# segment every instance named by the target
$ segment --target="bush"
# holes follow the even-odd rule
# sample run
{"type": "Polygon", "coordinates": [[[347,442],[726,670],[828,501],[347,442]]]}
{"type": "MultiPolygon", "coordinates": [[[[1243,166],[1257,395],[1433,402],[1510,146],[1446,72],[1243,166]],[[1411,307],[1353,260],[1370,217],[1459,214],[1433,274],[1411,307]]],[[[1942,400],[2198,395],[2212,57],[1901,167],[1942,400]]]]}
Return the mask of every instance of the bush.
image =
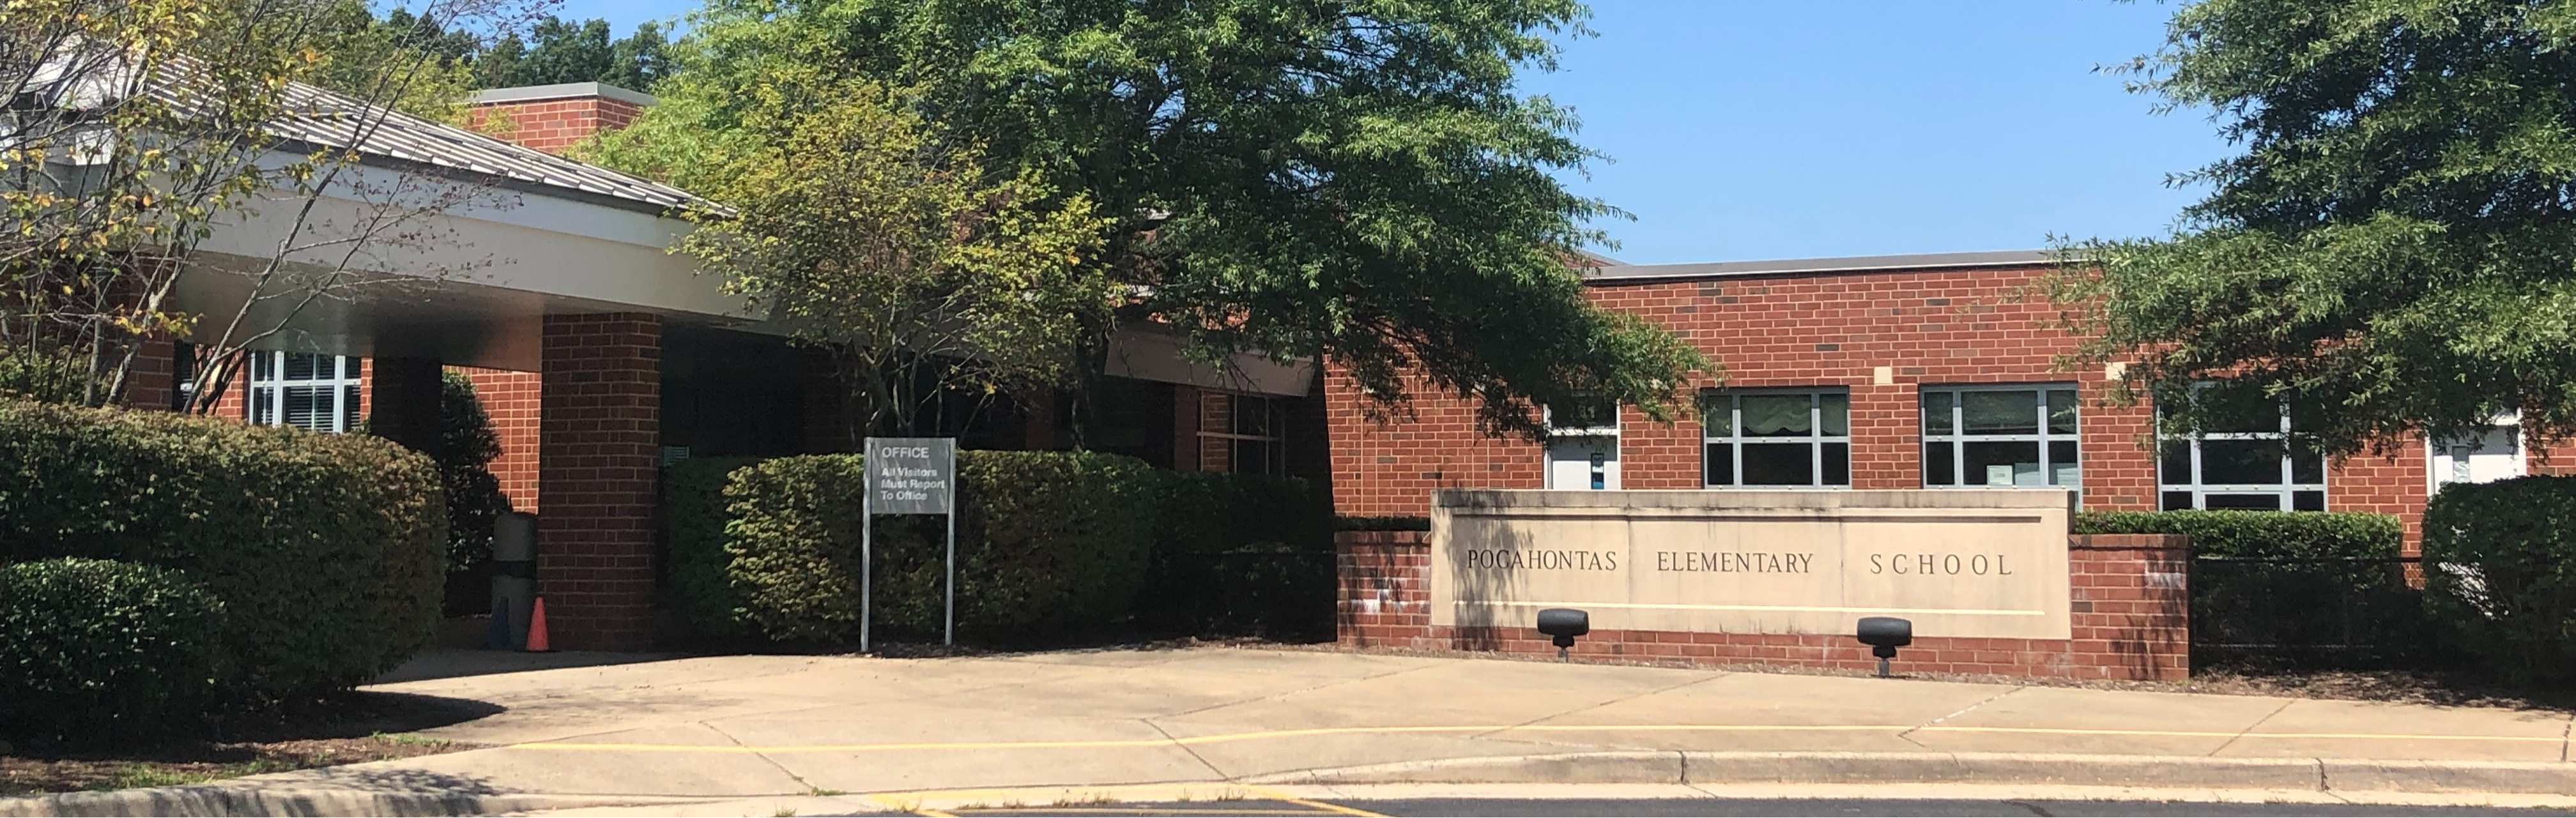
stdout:
{"type": "Polygon", "coordinates": [[[363,435],[329,435],[166,413],[0,402],[0,564],[60,557],[111,559],[179,569],[204,584],[225,605],[226,692],[265,698],[349,686],[392,667],[428,644],[438,621],[446,541],[443,492],[433,462],[394,443],[363,435]]]}
{"type": "Polygon", "coordinates": [[[664,598],[697,635],[720,639],[745,635],[740,609],[740,598],[732,589],[729,573],[732,557],[725,548],[727,513],[726,487],[734,472],[759,460],[747,457],[699,457],[680,461],[663,469],[660,482],[661,554],[657,564],[662,566],[664,598]]]}
{"type": "Polygon", "coordinates": [[[2457,632],[2466,651],[2503,676],[2521,682],[2561,683],[2576,678],[2576,477],[2534,476],[2483,484],[2454,484],[2443,489],[2427,506],[2423,547],[2428,605],[2457,632]]]}
{"type": "MultiPolygon", "coordinates": [[[[1115,624],[1127,615],[1142,581],[1154,529],[1154,470],[1134,458],[1094,453],[969,451],[959,453],[958,626],[962,634],[1019,639],[1115,624]]],[[[835,643],[855,638],[859,620],[861,456],[844,454],[776,458],[735,470],[729,479],[726,536],[733,592],[739,596],[743,620],[769,639],[835,643]]],[[[939,633],[944,595],[944,522],[936,516],[881,517],[875,529],[875,621],[885,634],[934,636],[939,633]]]]}
{"type": "Polygon", "coordinates": [[[104,742],[179,731],[210,702],[223,630],[223,606],[210,592],[178,571],[115,561],[65,558],[0,566],[0,671],[0,735],[38,743],[104,742]]]}
{"type": "Polygon", "coordinates": [[[461,372],[442,370],[441,427],[435,450],[427,452],[436,463],[446,498],[447,538],[444,613],[453,616],[488,612],[491,586],[488,565],[491,558],[497,517],[511,507],[496,478],[487,466],[502,453],[499,437],[477,395],[470,378],[461,372]]]}
{"type": "Polygon", "coordinates": [[[2399,561],[2403,527],[2395,516],[2363,513],[2231,511],[2088,512],[2077,515],[2076,533],[2148,533],[2189,535],[2194,559],[2190,588],[2195,663],[2205,665],[2217,662],[2359,667],[2419,665],[2439,660],[2433,624],[2424,612],[2420,591],[2409,586],[2399,561]]]}
{"type": "Polygon", "coordinates": [[[1331,531],[1334,523],[1329,498],[1302,479],[1244,474],[1163,471],[1160,475],[1159,523],[1146,589],[1139,601],[1140,618],[1153,627],[1209,635],[1330,636],[1333,623],[1334,585],[1331,531]]]}
{"type": "Polygon", "coordinates": [[[2403,529],[2397,517],[2385,514],[2249,511],[2226,510],[2218,511],[2084,512],[2077,515],[2073,526],[2077,534],[2180,534],[2188,536],[2195,556],[2302,558],[2333,557],[2360,558],[2391,558],[2399,555],[2403,529]]]}
{"type": "Polygon", "coordinates": [[[1431,531],[1431,519],[1426,516],[1336,516],[1334,520],[1334,531],[1431,531]]]}

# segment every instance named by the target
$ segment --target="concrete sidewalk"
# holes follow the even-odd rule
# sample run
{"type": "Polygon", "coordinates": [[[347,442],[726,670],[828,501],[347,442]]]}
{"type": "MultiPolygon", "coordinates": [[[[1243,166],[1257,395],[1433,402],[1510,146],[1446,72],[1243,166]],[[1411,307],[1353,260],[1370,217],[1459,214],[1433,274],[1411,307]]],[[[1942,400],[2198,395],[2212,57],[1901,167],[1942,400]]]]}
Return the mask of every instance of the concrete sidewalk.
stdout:
{"type": "Polygon", "coordinates": [[[917,660],[770,656],[691,658],[409,681],[370,689],[477,700],[508,708],[497,715],[425,732],[491,749],[244,779],[244,787],[462,792],[490,796],[652,800],[1197,782],[1316,784],[1420,781],[1618,783],[1814,781],[1940,781],[2576,794],[2569,713],[2054,687],[1279,650],[1200,648],[917,660]]]}

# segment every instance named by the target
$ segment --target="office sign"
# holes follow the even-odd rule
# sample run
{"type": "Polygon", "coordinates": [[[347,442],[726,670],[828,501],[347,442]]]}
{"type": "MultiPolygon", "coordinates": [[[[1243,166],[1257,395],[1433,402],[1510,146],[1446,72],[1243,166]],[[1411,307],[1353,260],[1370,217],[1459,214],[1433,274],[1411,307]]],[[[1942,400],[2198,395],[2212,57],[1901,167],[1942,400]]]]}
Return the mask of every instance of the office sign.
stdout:
{"type": "Polygon", "coordinates": [[[954,509],[955,487],[955,440],[951,438],[872,438],[867,439],[864,463],[867,474],[869,511],[878,514],[951,514],[954,509]]]}

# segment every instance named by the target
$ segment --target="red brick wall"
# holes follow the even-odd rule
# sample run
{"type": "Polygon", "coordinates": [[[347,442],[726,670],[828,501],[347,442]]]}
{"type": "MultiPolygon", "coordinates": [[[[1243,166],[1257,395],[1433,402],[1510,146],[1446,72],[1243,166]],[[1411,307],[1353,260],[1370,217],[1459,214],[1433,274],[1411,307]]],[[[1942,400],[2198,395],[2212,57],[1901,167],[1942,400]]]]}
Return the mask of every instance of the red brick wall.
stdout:
{"type": "MultiPolygon", "coordinates": [[[[1921,487],[1920,388],[1941,385],[2075,383],[2085,400],[2079,427],[2084,506],[2096,510],[2147,510],[2157,506],[2150,406],[2105,406],[2107,375],[2099,365],[2060,372],[2056,357],[2072,351],[2077,339],[2056,328],[2057,310],[2043,299],[2018,292],[2045,268],[2011,267],[1745,276],[1713,280],[1597,282],[1587,292],[1598,304],[1652,318],[1681,334],[1726,367],[1725,387],[1847,387],[1851,392],[1852,478],[1855,490],[1921,487]],[[1886,367],[1893,383],[1875,384],[1878,367],[1886,367]]],[[[1333,446],[1332,482],[1337,512],[1352,515],[1425,515],[1434,488],[1542,488],[1543,451],[1531,442],[1480,437],[1473,428],[1473,405],[1413,384],[1413,404],[1395,422],[1381,425],[1366,418],[1364,399],[1344,372],[1327,373],[1326,395],[1333,446]]],[[[2356,457],[2328,474],[2328,509],[2398,513],[2407,518],[2411,544],[2426,489],[2425,454],[2420,441],[2397,443],[2392,457],[2356,457]]],[[[1701,429],[1695,420],[1656,425],[1630,407],[1621,416],[1620,481],[1626,489],[1690,489],[1702,486],[1701,429]]]]}
{"type": "Polygon", "coordinates": [[[502,139],[547,152],[560,153],[581,140],[601,131],[623,128],[640,116],[643,107],[626,101],[602,97],[570,97],[563,98],[478,104],[468,111],[469,127],[502,139]],[[505,121],[495,121],[495,112],[505,121]]]}
{"type": "Polygon", "coordinates": [[[539,592],[547,601],[556,648],[629,651],[646,647],[654,582],[654,509],[658,476],[660,318],[650,314],[546,315],[543,325],[538,490],[546,505],[539,519],[539,592]]]}
{"type": "MultiPolygon", "coordinates": [[[[2070,538],[2071,638],[2064,640],[1917,636],[1892,664],[1896,671],[2110,679],[2182,679],[2189,673],[2187,550],[2182,538],[2153,535],[2095,535],[2070,538]]],[[[1338,640],[1343,646],[1492,651],[1528,655],[1554,655],[1551,640],[1527,628],[1432,626],[1429,595],[1429,532],[1341,532],[1336,538],[1339,581],[1338,640]]],[[[1865,669],[1876,667],[1869,648],[1845,635],[1596,630],[1577,641],[1573,655],[1675,664],[1758,664],[1865,669]]]]}
{"type": "Polygon", "coordinates": [[[464,374],[473,382],[477,397],[496,430],[501,444],[501,455],[486,467],[498,479],[501,491],[509,498],[515,510],[529,512],[538,511],[538,440],[542,407],[540,373],[466,367],[449,367],[464,374]]]}

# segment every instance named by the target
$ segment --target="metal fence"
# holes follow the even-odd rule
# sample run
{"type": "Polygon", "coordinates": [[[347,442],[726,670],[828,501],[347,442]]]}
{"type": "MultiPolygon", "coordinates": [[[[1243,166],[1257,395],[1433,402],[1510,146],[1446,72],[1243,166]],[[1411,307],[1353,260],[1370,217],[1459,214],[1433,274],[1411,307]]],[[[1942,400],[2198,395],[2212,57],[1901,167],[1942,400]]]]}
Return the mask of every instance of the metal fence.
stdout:
{"type": "Polygon", "coordinates": [[[2419,665],[2434,658],[2438,640],[2424,606],[2419,557],[2316,557],[2310,558],[2197,556],[2191,566],[2191,645],[2194,665],[2237,662],[2357,668],[2419,665]]]}

